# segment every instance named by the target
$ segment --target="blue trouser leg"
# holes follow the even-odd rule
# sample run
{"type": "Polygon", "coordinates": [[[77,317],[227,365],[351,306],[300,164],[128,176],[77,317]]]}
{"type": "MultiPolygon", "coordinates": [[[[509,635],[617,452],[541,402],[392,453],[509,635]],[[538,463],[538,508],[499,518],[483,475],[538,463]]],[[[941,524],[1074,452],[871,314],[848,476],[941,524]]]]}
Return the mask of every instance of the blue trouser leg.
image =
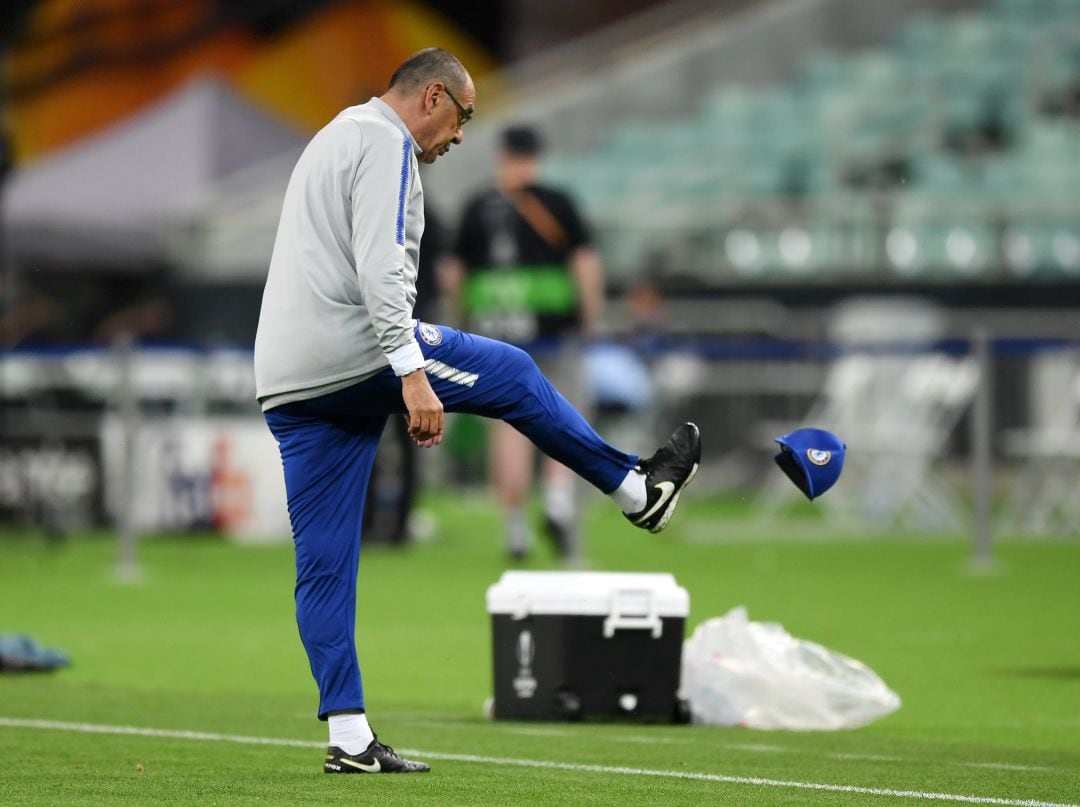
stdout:
{"type": "MultiPolygon", "coordinates": [[[[434,345],[420,339],[420,345],[425,358],[435,362],[427,368],[429,380],[447,411],[471,413],[504,420],[519,430],[546,454],[565,465],[603,492],[608,494],[617,487],[637,461],[637,457],[623,452],[606,443],[571,404],[553,387],[525,351],[505,343],[446,327],[424,325],[426,333],[437,329],[439,343],[434,345]]],[[[400,381],[388,371],[358,386],[369,385],[383,399],[400,398],[400,381]]]]}
{"type": "MultiPolygon", "coordinates": [[[[324,719],[328,712],[365,707],[361,679],[355,648],[355,602],[364,497],[386,416],[405,411],[400,381],[390,369],[340,391],[309,400],[282,405],[266,412],[266,419],[279,444],[284,470],[290,518],[296,547],[296,602],[298,627],[320,692],[319,716],[324,719]]],[[[510,345],[448,328],[424,325],[418,332],[430,383],[447,411],[471,413],[508,421],[547,454],[565,465],[607,494],[617,487],[638,459],[607,444],[561,394],[553,388],[527,353],[510,345]]]]}
{"type": "Polygon", "coordinates": [[[296,568],[295,602],[298,627],[320,693],[319,718],[335,710],[364,708],[362,682],[355,649],[355,610],[361,526],[365,496],[377,446],[387,417],[375,415],[327,420],[318,399],[279,407],[266,413],[266,419],[279,444],[284,468],[289,513],[295,540],[296,568]]]}

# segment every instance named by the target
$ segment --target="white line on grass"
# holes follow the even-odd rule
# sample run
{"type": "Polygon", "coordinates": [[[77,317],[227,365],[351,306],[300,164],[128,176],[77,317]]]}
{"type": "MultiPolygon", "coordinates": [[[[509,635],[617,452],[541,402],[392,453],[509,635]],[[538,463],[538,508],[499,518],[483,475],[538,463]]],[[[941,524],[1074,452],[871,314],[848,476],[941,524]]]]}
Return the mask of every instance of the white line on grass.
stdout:
{"type": "MultiPolygon", "coordinates": [[[[762,753],[787,753],[824,756],[840,760],[906,763],[914,763],[919,764],[920,760],[890,755],[885,755],[850,753],[827,753],[772,744],[758,743],[730,743],[719,743],[718,747],[739,751],[762,753]]],[[[1008,771],[1054,771],[1059,769],[1049,766],[1040,766],[990,761],[988,762],[948,762],[953,766],[1003,770],[1008,771]]],[[[615,735],[602,738],[603,742],[646,744],[688,744],[692,741],[683,739],[637,735],[615,735]]],[[[574,732],[566,729],[510,726],[499,727],[503,732],[524,736],[551,737],[566,737],[573,736],[574,732]]],[[[419,721],[410,721],[410,725],[418,725],[419,721]]],[[[441,726],[443,724],[429,723],[429,725],[441,726]]]]}
{"type": "Polygon", "coordinates": [[[723,746],[735,750],[766,753],[786,752],[790,750],[778,745],[759,743],[727,743],[723,746]]]}
{"type": "Polygon", "coordinates": [[[833,758],[843,760],[866,761],[899,762],[905,762],[904,758],[887,755],[863,754],[853,753],[835,753],[828,755],[833,758]]]}
{"type": "MultiPolygon", "coordinates": [[[[919,791],[770,779],[764,778],[599,765],[595,765],[436,752],[402,748],[404,754],[450,761],[582,772],[679,779],[768,787],[897,797],[924,800],[933,800],[1014,807],[1080,807],[1078,804],[919,791]]],[[[226,742],[242,744],[312,748],[324,748],[326,743],[295,739],[245,736],[183,730],[170,730],[139,727],[0,717],[0,727],[24,728],[98,734],[130,735],[171,739],[226,742]]]]}
{"type": "Polygon", "coordinates": [[[0,717],[0,727],[8,727],[66,731],[82,733],[128,735],[187,740],[228,742],[243,744],[313,748],[325,748],[326,743],[284,738],[270,738],[179,730],[167,730],[130,726],[120,726],[101,724],[78,723],[33,719],[21,719],[0,717]]]}

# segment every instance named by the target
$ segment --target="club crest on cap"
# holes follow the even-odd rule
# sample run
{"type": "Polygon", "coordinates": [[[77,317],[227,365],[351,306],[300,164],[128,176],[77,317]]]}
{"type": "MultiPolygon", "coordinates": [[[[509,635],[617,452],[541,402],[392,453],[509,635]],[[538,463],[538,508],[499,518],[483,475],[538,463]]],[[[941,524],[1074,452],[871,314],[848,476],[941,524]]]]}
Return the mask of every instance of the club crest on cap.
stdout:
{"type": "Polygon", "coordinates": [[[829,490],[838,480],[844,464],[846,446],[836,435],[823,429],[813,428],[803,428],[776,438],[781,450],[773,457],[780,468],[808,499],[812,500],[829,490]]]}

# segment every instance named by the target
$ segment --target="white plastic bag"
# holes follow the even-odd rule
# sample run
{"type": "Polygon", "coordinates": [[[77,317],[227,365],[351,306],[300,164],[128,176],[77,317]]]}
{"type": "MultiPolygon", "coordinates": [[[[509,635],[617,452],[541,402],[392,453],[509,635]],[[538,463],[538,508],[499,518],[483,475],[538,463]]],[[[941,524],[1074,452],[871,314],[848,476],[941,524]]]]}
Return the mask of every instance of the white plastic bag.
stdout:
{"type": "Polygon", "coordinates": [[[739,605],[724,616],[704,621],[683,644],[682,694],[689,702],[693,723],[766,729],[831,730],[863,726],[898,709],[901,700],[873,671],[861,663],[814,643],[791,637],[780,624],[750,622],[745,607],[739,605]]]}

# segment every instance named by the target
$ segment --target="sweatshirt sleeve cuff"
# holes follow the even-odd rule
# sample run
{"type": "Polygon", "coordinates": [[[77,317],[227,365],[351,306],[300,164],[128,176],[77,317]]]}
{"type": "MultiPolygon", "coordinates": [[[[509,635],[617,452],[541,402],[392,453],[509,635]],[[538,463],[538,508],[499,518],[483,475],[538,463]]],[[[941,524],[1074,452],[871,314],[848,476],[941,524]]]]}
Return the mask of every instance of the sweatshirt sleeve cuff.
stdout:
{"type": "Polygon", "coordinates": [[[398,377],[405,375],[425,366],[426,361],[416,340],[412,338],[409,342],[394,349],[386,354],[393,370],[398,377]]]}

